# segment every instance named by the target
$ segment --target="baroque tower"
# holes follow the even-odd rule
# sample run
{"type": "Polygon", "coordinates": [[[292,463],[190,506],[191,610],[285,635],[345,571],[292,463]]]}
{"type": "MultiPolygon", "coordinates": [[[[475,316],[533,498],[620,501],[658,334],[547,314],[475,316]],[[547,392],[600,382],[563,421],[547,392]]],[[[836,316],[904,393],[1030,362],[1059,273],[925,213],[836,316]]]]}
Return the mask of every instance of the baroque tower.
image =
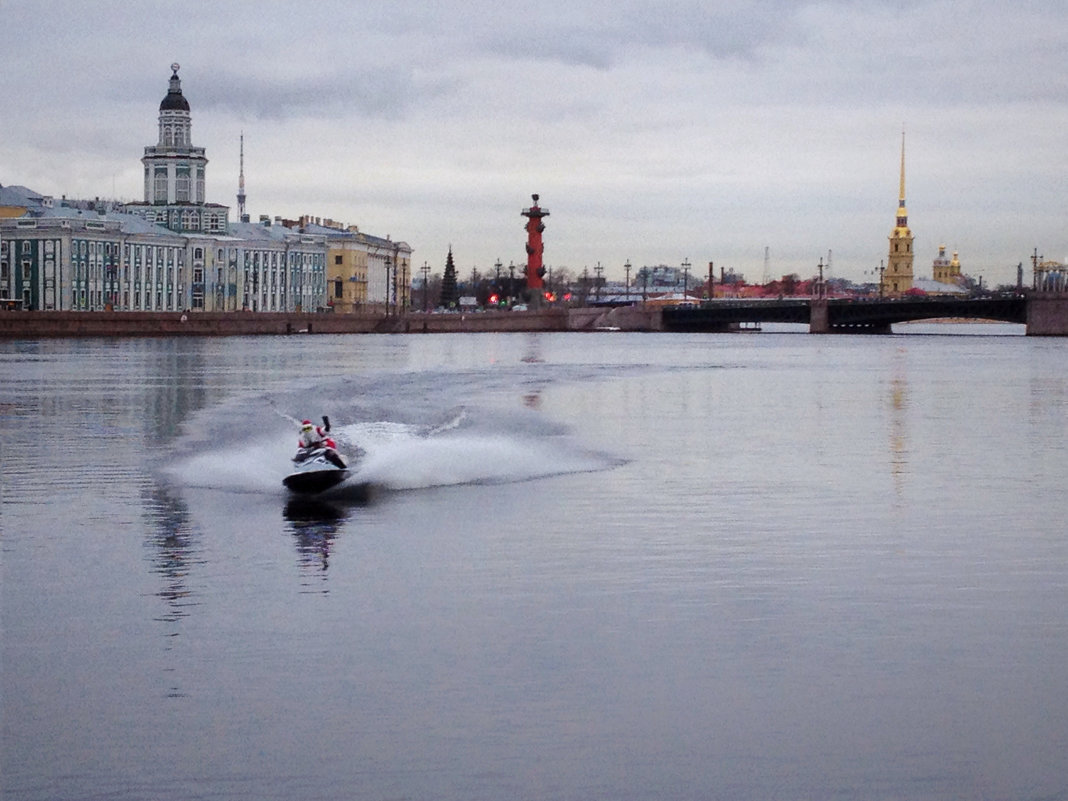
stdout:
{"type": "Polygon", "coordinates": [[[903,130],[902,137],[899,203],[897,211],[896,224],[889,238],[889,255],[887,267],[882,277],[881,294],[898,295],[911,289],[913,285],[913,235],[909,228],[905,197],[905,134],[903,130]]]}
{"type": "Polygon", "coordinates": [[[206,203],[206,159],[204,148],[193,146],[191,140],[191,117],[189,104],[183,94],[178,74],[179,64],[174,63],[167,93],[159,105],[157,145],[145,147],[142,162],[144,166],[144,203],[128,204],[126,210],[177,232],[225,233],[228,229],[228,207],[206,203]]]}
{"type": "Polygon", "coordinates": [[[205,200],[205,170],[207,162],[204,149],[192,146],[190,105],[183,95],[178,74],[179,65],[174,63],[167,93],[159,106],[158,145],[146,147],[142,161],[145,167],[145,202],[156,205],[185,204],[202,204],[205,200]]]}

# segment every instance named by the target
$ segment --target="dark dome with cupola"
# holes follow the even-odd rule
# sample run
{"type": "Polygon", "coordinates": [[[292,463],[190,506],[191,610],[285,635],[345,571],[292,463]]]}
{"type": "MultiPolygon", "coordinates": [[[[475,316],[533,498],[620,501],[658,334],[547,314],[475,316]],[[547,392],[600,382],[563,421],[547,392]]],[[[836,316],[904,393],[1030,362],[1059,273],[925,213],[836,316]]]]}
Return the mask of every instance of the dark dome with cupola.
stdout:
{"type": "Polygon", "coordinates": [[[182,93],[180,81],[177,73],[179,68],[179,64],[175,63],[171,65],[172,73],[167,94],[161,102],[160,107],[160,111],[182,111],[189,112],[190,108],[188,102],[184,97],[182,93]]]}

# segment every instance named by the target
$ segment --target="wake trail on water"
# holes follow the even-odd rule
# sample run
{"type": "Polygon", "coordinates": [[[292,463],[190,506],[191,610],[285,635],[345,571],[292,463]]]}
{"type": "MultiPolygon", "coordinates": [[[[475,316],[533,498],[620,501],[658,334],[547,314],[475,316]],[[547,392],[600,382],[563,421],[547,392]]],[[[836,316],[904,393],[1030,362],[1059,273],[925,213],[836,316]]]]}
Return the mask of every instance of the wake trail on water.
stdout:
{"type": "Polygon", "coordinates": [[[368,431],[357,432],[365,443],[366,454],[358,471],[359,478],[389,489],[398,490],[469,484],[486,484],[516,482],[555,475],[598,470],[608,467],[604,457],[572,449],[557,439],[524,439],[511,434],[501,433],[451,431],[424,436],[414,432],[399,430],[379,431],[370,436],[368,431]]]}
{"type": "MultiPolygon", "coordinates": [[[[345,423],[331,414],[331,432],[340,452],[348,456],[352,473],[347,480],[316,497],[341,498],[370,486],[377,490],[404,491],[435,487],[519,482],[560,475],[609,469],[621,463],[616,458],[584,448],[556,427],[529,417],[496,417],[491,413],[475,413],[463,408],[451,410],[426,423],[379,420],[345,423]]],[[[244,437],[231,428],[221,442],[216,437],[187,435],[176,446],[177,455],[163,470],[181,485],[235,492],[285,494],[281,479],[290,472],[297,439],[296,418],[273,407],[264,414],[247,415],[260,423],[244,437]]],[[[234,416],[215,409],[214,418],[234,416]]]]}

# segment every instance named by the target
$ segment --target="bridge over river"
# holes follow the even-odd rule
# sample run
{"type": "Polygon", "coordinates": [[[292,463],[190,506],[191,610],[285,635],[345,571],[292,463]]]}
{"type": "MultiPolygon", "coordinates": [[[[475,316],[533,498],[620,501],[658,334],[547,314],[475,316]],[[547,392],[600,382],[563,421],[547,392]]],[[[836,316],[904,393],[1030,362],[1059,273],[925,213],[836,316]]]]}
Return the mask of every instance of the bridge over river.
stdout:
{"type": "Polygon", "coordinates": [[[699,306],[678,306],[663,308],[662,330],[679,332],[722,332],[736,330],[746,324],[773,323],[793,323],[808,324],[812,333],[889,333],[893,323],[931,319],[973,319],[1025,324],[1029,335],[1068,335],[1068,294],[1036,293],[977,298],[919,298],[862,300],[837,299],[728,300],[707,302],[699,306]]]}
{"type": "Polygon", "coordinates": [[[316,313],[48,311],[0,311],[0,340],[47,337],[136,336],[224,336],[228,335],[578,331],[605,330],[691,332],[731,332],[751,323],[806,323],[812,333],[849,332],[890,333],[892,323],[938,318],[993,320],[1025,324],[1028,335],[1068,336],[1068,293],[1031,293],[989,298],[874,300],[807,299],[712,301],[699,306],[663,307],[640,303],[605,306],[554,307],[517,312],[443,313],[406,312],[392,315],[316,313]]]}

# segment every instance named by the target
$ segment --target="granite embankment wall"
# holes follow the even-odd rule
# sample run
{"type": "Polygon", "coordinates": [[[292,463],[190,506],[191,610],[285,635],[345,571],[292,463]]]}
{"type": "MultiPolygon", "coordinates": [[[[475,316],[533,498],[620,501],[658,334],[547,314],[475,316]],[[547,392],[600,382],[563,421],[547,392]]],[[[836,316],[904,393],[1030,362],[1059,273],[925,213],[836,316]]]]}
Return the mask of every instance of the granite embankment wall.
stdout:
{"type": "Polygon", "coordinates": [[[1068,336],[1068,293],[1035,293],[1028,296],[1027,315],[1027,334],[1035,336],[1068,336]]]}
{"type": "Polygon", "coordinates": [[[658,328],[658,312],[617,309],[555,308],[525,312],[433,313],[411,313],[399,316],[340,314],[173,312],[88,312],[22,311],[0,312],[0,339],[30,339],[54,337],[207,336],[317,334],[418,333],[598,330],[613,328],[646,330],[658,328]]]}
{"type": "Polygon", "coordinates": [[[258,335],[307,333],[359,333],[374,331],[382,316],[333,315],[329,314],[148,312],[83,312],[16,311],[0,313],[0,338],[164,336],[258,335]]]}

